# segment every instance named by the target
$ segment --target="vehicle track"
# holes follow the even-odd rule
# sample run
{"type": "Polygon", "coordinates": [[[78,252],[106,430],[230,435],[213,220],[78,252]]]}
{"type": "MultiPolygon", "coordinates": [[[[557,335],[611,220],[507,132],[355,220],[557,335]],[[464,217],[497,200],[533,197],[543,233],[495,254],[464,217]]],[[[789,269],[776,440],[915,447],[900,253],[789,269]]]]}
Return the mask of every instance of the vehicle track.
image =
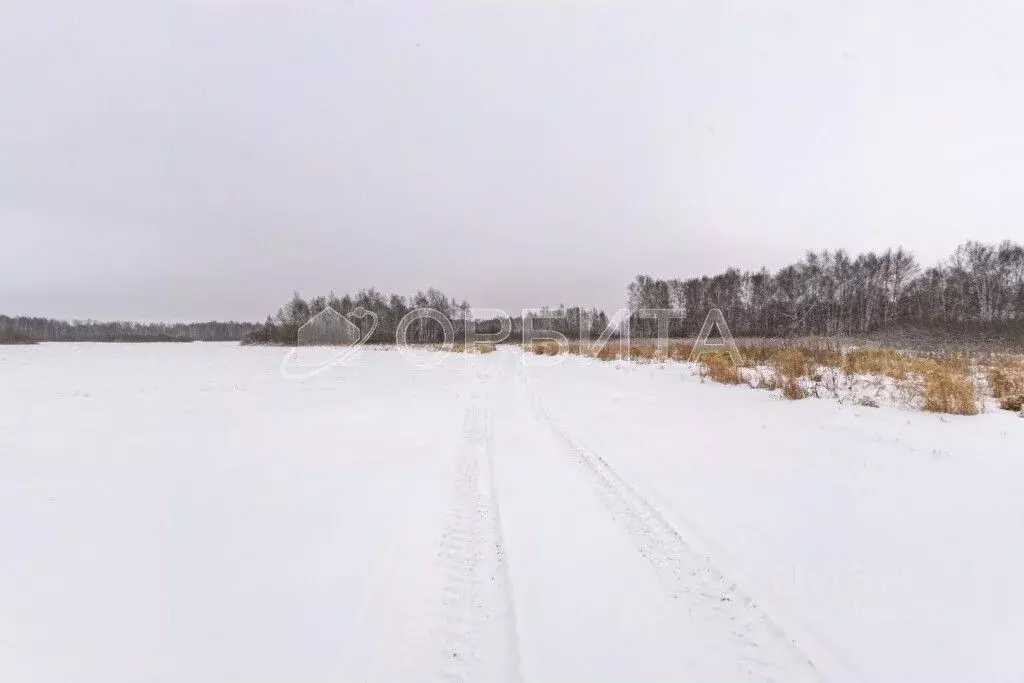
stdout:
{"type": "Polygon", "coordinates": [[[481,681],[514,683],[520,680],[518,643],[513,596],[506,561],[499,508],[494,492],[490,445],[490,408],[485,379],[471,400],[464,419],[462,447],[457,457],[449,507],[446,516],[439,552],[444,576],[442,614],[442,655],[441,670],[443,679],[457,683],[481,681]]]}
{"type": "Polygon", "coordinates": [[[513,601],[506,563],[498,505],[494,496],[490,460],[488,373],[470,369],[454,388],[463,424],[440,425],[439,457],[427,468],[382,557],[377,581],[353,620],[352,635],[342,653],[346,679],[354,683],[428,681],[519,683],[519,658],[513,601]]]}
{"type": "Polygon", "coordinates": [[[749,680],[787,682],[825,680],[808,657],[765,612],[746,596],[705,557],[694,551],[677,530],[632,486],[620,476],[604,459],[573,441],[536,394],[530,391],[526,377],[521,375],[524,392],[540,427],[548,431],[558,448],[590,482],[600,501],[637,550],[650,564],[667,593],[688,615],[734,642],[749,680]]]}

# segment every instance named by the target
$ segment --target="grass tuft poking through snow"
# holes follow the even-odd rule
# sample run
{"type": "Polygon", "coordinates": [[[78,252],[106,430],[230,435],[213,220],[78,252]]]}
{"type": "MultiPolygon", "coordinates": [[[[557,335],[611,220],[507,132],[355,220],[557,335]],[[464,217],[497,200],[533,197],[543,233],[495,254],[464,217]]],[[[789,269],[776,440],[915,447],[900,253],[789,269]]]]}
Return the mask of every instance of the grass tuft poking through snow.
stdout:
{"type": "Polygon", "coordinates": [[[707,353],[702,356],[700,362],[700,375],[702,379],[709,378],[715,383],[735,385],[746,383],[739,367],[736,366],[727,354],[719,353],[707,353]]]}
{"type": "Polygon", "coordinates": [[[759,341],[738,345],[744,362],[738,368],[729,356],[720,352],[706,352],[696,364],[687,363],[694,345],[686,339],[658,345],[650,341],[634,340],[625,354],[614,340],[601,346],[585,341],[560,345],[551,341],[540,341],[523,346],[526,351],[541,355],[579,355],[607,361],[624,360],[641,363],[676,361],[686,363],[703,380],[729,385],[746,384],[752,388],[777,392],[784,399],[797,400],[809,397],[825,397],[866,406],[888,405],[917,410],[960,415],[977,415],[989,405],[1017,411],[1024,400],[1024,358],[1012,355],[972,356],[962,352],[914,352],[887,347],[866,347],[844,348],[835,340],[809,339],[794,341],[759,341]]]}
{"type": "Polygon", "coordinates": [[[1012,405],[1015,401],[1019,403],[1024,394],[1024,360],[1006,357],[998,357],[991,360],[985,372],[987,383],[993,397],[1001,401],[1006,400],[1012,405]]]}
{"type": "Polygon", "coordinates": [[[452,348],[452,352],[457,353],[470,353],[485,354],[494,352],[496,348],[495,344],[487,342],[477,342],[473,344],[466,344],[462,343],[454,344],[452,348]]]}
{"type": "Polygon", "coordinates": [[[813,367],[807,350],[798,348],[789,348],[780,350],[771,357],[770,364],[778,378],[778,384],[781,388],[783,397],[792,400],[798,400],[807,397],[807,392],[800,384],[801,377],[811,377],[813,367]]]}
{"type": "Polygon", "coordinates": [[[843,355],[841,368],[849,375],[879,375],[886,376],[899,381],[905,380],[910,373],[912,363],[910,359],[894,349],[888,348],[865,348],[852,350],[843,355]]]}
{"type": "Polygon", "coordinates": [[[999,402],[1000,408],[1011,411],[1024,413],[1024,394],[1002,397],[999,402]]]}
{"type": "Polygon", "coordinates": [[[955,362],[935,362],[924,370],[924,411],[961,415],[976,415],[980,412],[974,387],[968,374],[955,362]]]}

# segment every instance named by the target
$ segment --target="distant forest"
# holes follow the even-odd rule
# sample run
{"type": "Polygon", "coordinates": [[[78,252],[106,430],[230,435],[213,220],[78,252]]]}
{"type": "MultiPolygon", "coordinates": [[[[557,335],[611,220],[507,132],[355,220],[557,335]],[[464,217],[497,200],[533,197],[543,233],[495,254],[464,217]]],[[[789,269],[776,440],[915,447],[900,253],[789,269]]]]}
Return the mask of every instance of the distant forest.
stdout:
{"type": "MultiPolygon", "coordinates": [[[[761,337],[808,335],[853,337],[911,330],[931,334],[965,333],[1024,339],[1024,246],[1006,240],[998,245],[967,241],[940,263],[923,269],[911,253],[901,248],[852,256],[843,251],[808,252],[801,260],[772,272],[729,269],[718,275],[666,280],[640,274],[625,289],[628,310],[669,309],[678,314],[668,327],[672,336],[696,336],[710,308],[720,308],[734,336],[761,337]]],[[[360,307],[377,315],[377,325],[367,341],[394,343],[399,322],[408,312],[422,307],[436,310],[452,324],[458,341],[462,341],[472,307],[432,288],[409,297],[366,289],[339,297],[332,293],[306,300],[298,293],[262,324],[239,322],[207,322],[182,324],[76,321],[0,316],[0,343],[30,343],[40,341],[146,342],[151,341],[240,341],[244,343],[295,345],[299,327],[328,306],[347,317],[368,335],[370,319],[349,316],[360,307]]],[[[558,331],[570,339],[598,337],[610,324],[607,313],[591,308],[561,306],[539,312],[535,329],[558,331]]],[[[440,324],[422,319],[409,328],[408,340],[415,343],[438,343],[444,339],[440,324]]],[[[626,322],[632,337],[655,337],[658,321],[633,315],[626,322]]],[[[479,335],[499,332],[499,320],[477,320],[472,323],[479,335]]],[[[511,340],[522,339],[523,318],[513,316],[511,340]]]]}
{"type": "MultiPolygon", "coordinates": [[[[466,326],[471,316],[471,306],[465,299],[460,302],[437,289],[431,288],[409,297],[393,294],[385,294],[371,288],[339,297],[334,293],[318,296],[306,301],[298,292],[243,343],[296,345],[299,328],[329,306],[358,326],[368,343],[394,343],[400,321],[411,311],[423,308],[435,310],[450,323],[457,343],[465,339],[466,326]],[[372,320],[349,315],[359,308],[377,315],[377,327],[371,332],[372,320]]],[[[560,331],[569,338],[579,338],[582,319],[585,326],[595,338],[608,326],[608,320],[604,312],[591,309],[561,307],[557,309],[546,309],[534,328],[560,331]],[[547,318],[548,313],[561,317],[547,318]]],[[[430,320],[419,320],[408,328],[407,340],[412,343],[440,343],[444,341],[444,333],[440,323],[430,320]]],[[[477,335],[498,334],[502,325],[498,319],[480,320],[475,318],[472,323],[477,335]]],[[[510,341],[522,337],[523,319],[518,316],[511,319],[512,329],[510,341]]]]}
{"type": "MultiPolygon", "coordinates": [[[[923,269],[911,253],[901,248],[852,256],[843,251],[808,252],[804,258],[773,273],[763,268],[755,273],[732,268],[713,276],[663,280],[641,274],[626,288],[629,310],[667,308],[679,311],[684,317],[669,327],[676,336],[695,336],[711,308],[721,309],[733,335],[773,337],[797,334],[852,337],[902,330],[942,333],[953,332],[992,333],[1011,336],[1024,336],[1024,246],[1006,240],[998,245],[967,241],[939,264],[923,269]]],[[[656,321],[631,319],[632,334],[653,335],[656,321]]]]}
{"type": "MultiPolygon", "coordinates": [[[[629,310],[670,309],[679,315],[668,325],[671,336],[695,336],[712,308],[721,309],[734,336],[771,337],[811,335],[852,337],[911,330],[923,333],[980,333],[1024,337],[1024,246],[1006,241],[995,245],[972,242],[961,244],[948,259],[923,270],[911,253],[901,248],[852,256],[843,251],[808,252],[801,260],[772,272],[764,268],[755,272],[731,268],[718,275],[665,280],[639,274],[626,288],[626,304],[629,310]]],[[[464,321],[471,307],[467,301],[458,301],[433,288],[408,298],[370,289],[339,298],[332,293],[306,301],[297,293],[246,340],[250,343],[295,344],[298,328],[329,305],[345,316],[360,306],[378,315],[378,325],[369,342],[393,342],[399,321],[412,309],[425,307],[440,311],[451,323],[461,341],[464,321]]],[[[560,306],[539,314],[535,329],[555,330],[570,338],[595,338],[608,327],[608,315],[600,310],[560,306]]],[[[423,320],[410,330],[409,341],[435,343],[443,340],[439,324],[423,320]]],[[[627,320],[631,337],[654,337],[658,321],[633,315],[627,320]]],[[[498,332],[497,320],[475,322],[478,334],[498,332]]],[[[513,316],[511,340],[522,339],[523,319],[513,316]]],[[[367,320],[351,319],[367,332],[367,320]]]]}
{"type": "Polygon", "coordinates": [[[11,317],[0,314],[0,343],[30,343],[46,341],[59,342],[180,342],[203,341],[240,341],[257,328],[257,324],[241,322],[158,323],[79,321],[67,321],[34,317],[11,317]]]}

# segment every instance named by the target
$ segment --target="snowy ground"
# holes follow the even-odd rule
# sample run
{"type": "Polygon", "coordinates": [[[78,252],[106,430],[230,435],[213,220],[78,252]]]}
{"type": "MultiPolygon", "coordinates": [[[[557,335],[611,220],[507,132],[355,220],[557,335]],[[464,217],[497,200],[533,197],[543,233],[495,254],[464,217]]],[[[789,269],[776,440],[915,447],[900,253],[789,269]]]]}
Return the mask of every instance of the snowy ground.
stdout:
{"type": "Polygon", "coordinates": [[[395,350],[369,349],[351,364],[299,382],[280,377],[281,350],[220,345],[48,345],[0,348],[0,682],[428,681],[930,681],[1020,681],[1024,674],[1018,651],[1024,635],[1024,421],[1005,411],[960,418],[812,400],[787,402],[761,391],[701,383],[679,367],[522,356],[510,347],[485,356],[430,356],[438,367],[414,367],[395,350]]]}

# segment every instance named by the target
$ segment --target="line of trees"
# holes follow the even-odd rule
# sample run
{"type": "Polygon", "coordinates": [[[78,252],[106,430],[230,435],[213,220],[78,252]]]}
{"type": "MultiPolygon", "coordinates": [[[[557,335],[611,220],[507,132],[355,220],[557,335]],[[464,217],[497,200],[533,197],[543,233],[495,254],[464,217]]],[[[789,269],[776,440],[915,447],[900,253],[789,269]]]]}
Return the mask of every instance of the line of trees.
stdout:
{"type": "MultiPolygon", "coordinates": [[[[672,336],[694,336],[711,308],[721,308],[734,336],[774,336],[796,334],[855,336],[912,328],[937,332],[997,332],[1024,338],[1024,247],[1010,240],[997,244],[966,242],[938,264],[923,270],[911,253],[901,248],[852,256],[843,251],[809,252],[801,259],[774,272],[730,269],[718,275],[666,280],[640,275],[626,287],[629,310],[670,309],[679,313],[669,326],[672,336]]],[[[260,344],[296,344],[299,327],[329,306],[359,326],[368,342],[394,342],[400,321],[414,309],[429,308],[441,314],[453,327],[457,341],[462,341],[470,319],[478,334],[495,334],[502,328],[499,319],[475,319],[468,301],[459,301],[431,287],[408,297],[367,289],[340,297],[332,293],[305,300],[297,293],[263,324],[239,322],[159,323],[72,321],[0,315],[0,343],[30,343],[40,341],[120,342],[176,341],[237,341],[260,344]],[[377,327],[370,333],[371,318],[351,316],[360,308],[376,315],[377,327]]],[[[534,330],[555,330],[570,339],[599,337],[610,323],[604,311],[562,306],[537,312],[534,330]]],[[[407,330],[410,343],[441,343],[444,329],[435,321],[419,319],[407,330]]],[[[654,337],[659,321],[632,315],[628,321],[631,336],[654,337]]],[[[524,318],[513,316],[511,340],[523,339],[524,318]]]]}
{"type": "MultiPolygon", "coordinates": [[[[333,292],[306,300],[296,291],[291,300],[279,309],[275,315],[268,316],[264,324],[247,336],[243,343],[293,345],[297,342],[299,328],[329,306],[358,326],[362,335],[368,343],[394,342],[398,324],[407,313],[416,308],[430,308],[438,311],[450,321],[463,319],[469,309],[468,301],[459,303],[439,290],[431,288],[408,298],[395,294],[386,294],[372,288],[361,290],[354,295],[346,294],[340,297],[333,292]],[[377,327],[371,331],[371,318],[350,315],[359,308],[377,315],[377,327]]],[[[410,342],[443,342],[443,332],[439,324],[419,320],[409,331],[410,342]]]]}
{"type": "MultiPolygon", "coordinates": [[[[901,329],[948,331],[1008,331],[1015,334],[1024,333],[1024,246],[1007,240],[995,245],[969,241],[959,246],[951,256],[936,265],[923,270],[911,253],[901,248],[852,256],[842,250],[807,253],[803,258],[772,273],[765,269],[754,272],[732,268],[713,276],[663,280],[640,274],[626,289],[629,310],[672,308],[684,316],[670,325],[672,333],[681,337],[697,334],[709,309],[721,308],[734,336],[778,336],[797,334],[852,336],[901,329]]],[[[630,317],[631,334],[653,336],[657,322],[630,317]]]]}
{"type": "Polygon", "coordinates": [[[233,321],[225,322],[216,321],[189,323],[142,323],[126,321],[69,321],[37,317],[13,316],[0,315],[0,343],[67,342],[179,342],[202,341],[240,341],[258,328],[259,324],[233,321]]]}
{"type": "MultiPolygon", "coordinates": [[[[383,293],[373,288],[361,290],[353,295],[346,294],[340,297],[333,293],[315,296],[307,301],[298,292],[261,326],[246,337],[243,343],[293,345],[297,343],[299,329],[313,317],[329,307],[340,313],[360,328],[361,335],[369,343],[395,343],[400,321],[415,309],[431,309],[439,313],[451,326],[457,343],[466,339],[467,326],[471,320],[473,329],[477,335],[498,335],[503,327],[500,318],[476,316],[467,300],[458,301],[433,287],[409,297],[383,293]],[[377,317],[377,327],[371,331],[372,318],[351,315],[359,309],[371,312],[377,317]]],[[[555,330],[571,340],[581,336],[581,321],[584,336],[597,337],[607,327],[608,319],[604,311],[563,306],[537,311],[534,330],[555,330]]],[[[444,330],[439,322],[428,319],[418,319],[407,329],[407,340],[412,343],[436,344],[444,342],[444,330]]],[[[524,324],[522,316],[513,316],[509,340],[521,340],[524,324]]]]}

